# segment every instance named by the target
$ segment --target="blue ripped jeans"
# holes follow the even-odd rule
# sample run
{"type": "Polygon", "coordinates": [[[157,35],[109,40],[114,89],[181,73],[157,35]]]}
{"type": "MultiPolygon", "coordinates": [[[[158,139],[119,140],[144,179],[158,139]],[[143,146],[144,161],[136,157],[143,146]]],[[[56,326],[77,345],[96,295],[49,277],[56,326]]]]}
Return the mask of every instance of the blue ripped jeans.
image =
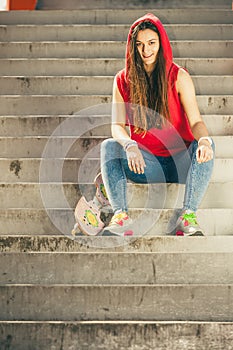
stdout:
{"type": "MultiPolygon", "coordinates": [[[[121,145],[114,139],[106,139],[101,146],[101,170],[106,191],[114,213],[119,210],[128,211],[127,196],[127,178],[135,183],[143,184],[156,183],[173,183],[186,184],[185,189],[185,193],[183,205],[183,210],[188,209],[196,212],[208,187],[214,164],[214,160],[199,164],[196,159],[196,152],[198,145],[196,139],[192,142],[188,150],[183,151],[170,157],[159,157],[145,151],[141,150],[146,166],[144,170],[144,174],[136,174],[129,169],[125,151],[121,145]]],[[[214,148],[214,144],[211,146],[214,148]]]]}

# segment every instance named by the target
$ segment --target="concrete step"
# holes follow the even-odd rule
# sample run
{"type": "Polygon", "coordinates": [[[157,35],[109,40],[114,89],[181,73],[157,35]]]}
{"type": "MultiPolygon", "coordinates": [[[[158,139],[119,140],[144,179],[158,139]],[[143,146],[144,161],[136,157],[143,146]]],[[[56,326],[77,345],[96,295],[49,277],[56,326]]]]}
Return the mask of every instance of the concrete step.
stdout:
{"type": "Polygon", "coordinates": [[[141,284],[160,285],[175,284],[233,284],[233,255],[231,252],[217,253],[199,253],[137,253],[139,252],[123,253],[102,252],[94,253],[56,253],[52,252],[44,253],[2,253],[0,256],[1,272],[2,271],[0,284],[32,284],[53,285],[65,284],[69,285],[84,284],[93,284],[97,285],[106,284],[110,285],[141,284]]]}
{"type": "MultiPolygon", "coordinates": [[[[40,136],[50,136],[54,131],[56,135],[71,136],[77,136],[77,131],[74,129],[79,125],[86,125],[86,132],[83,131],[85,136],[91,136],[110,137],[111,133],[111,115],[96,115],[94,116],[88,115],[77,115],[72,116],[66,115],[62,116],[52,115],[16,116],[0,116],[0,122],[1,126],[0,131],[0,136],[3,137],[40,136]]],[[[227,120],[232,116],[215,116],[214,118],[217,124],[218,118],[221,119],[219,123],[226,132],[230,131],[231,122],[227,120]]]]}
{"type": "MultiPolygon", "coordinates": [[[[98,93],[103,95],[112,93],[113,80],[113,76],[89,76],[71,77],[63,76],[57,77],[49,76],[43,77],[37,76],[33,77],[27,76],[20,76],[14,77],[4,76],[0,78],[0,94],[7,95],[7,94],[16,95],[64,95],[87,94],[89,95],[98,93]]],[[[193,81],[195,86],[196,94],[201,95],[229,95],[233,93],[233,80],[232,76],[193,76],[193,81]]]]}
{"type": "MultiPolygon", "coordinates": [[[[136,8],[144,8],[145,4],[143,3],[138,3],[138,1],[130,0],[99,0],[97,4],[95,0],[88,0],[84,2],[80,0],[69,0],[65,3],[61,0],[54,0],[52,4],[50,0],[40,0],[39,4],[41,9],[77,9],[98,8],[96,9],[105,8],[113,9],[116,8],[129,8],[127,9],[136,8]]],[[[168,0],[165,2],[162,0],[148,0],[146,5],[159,8],[178,8],[189,7],[194,8],[198,7],[203,8],[210,8],[214,7],[219,8],[231,8],[231,2],[228,0],[199,0],[195,1],[191,0],[186,0],[185,4],[182,0],[168,0]]]]}
{"type": "MultiPolygon", "coordinates": [[[[51,252],[63,253],[74,252],[84,253],[109,252],[118,253],[116,252],[131,253],[149,253],[153,252],[162,253],[195,253],[213,252],[217,253],[232,252],[233,248],[233,235],[194,237],[155,236],[151,237],[146,236],[140,237],[124,237],[124,244],[118,244],[112,245],[108,244],[113,240],[113,237],[98,237],[82,236],[76,238],[75,240],[62,234],[58,235],[49,234],[39,235],[30,235],[21,233],[23,234],[9,235],[0,235],[0,251],[8,253],[42,252],[46,253],[51,252]]],[[[114,240],[122,241],[119,237],[114,240]]]]}
{"type": "MultiPolygon", "coordinates": [[[[68,209],[29,209],[20,208],[18,209],[1,209],[0,212],[1,235],[8,237],[9,233],[12,235],[30,235],[34,236],[43,235],[63,235],[78,241],[83,238],[83,235],[74,237],[70,235],[72,229],[75,223],[74,218],[74,212],[72,208],[68,209]]],[[[137,237],[142,236],[150,237],[159,236],[171,236],[176,232],[173,232],[175,228],[175,223],[178,216],[178,209],[175,213],[173,209],[145,209],[141,208],[135,209],[130,208],[130,215],[135,221],[137,237]],[[145,224],[145,220],[143,220],[142,215],[149,215],[151,221],[145,224]]],[[[215,208],[211,209],[199,209],[197,213],[199,223],[208,237],[215,236],[219,236],[224,237],[233,235],[233,209],[228,208],[220,209],[215,208]]],[[[90,242],[85,244],[104,248],[108,246],[103,239],[98,241],[90,242]]],[[[110,217],[105,215],[101,218],[107,223],[110,217]]],[[[108,244],[118,245],[117,241],[113,240],[108,244]]],[[[45,249],[51,250],[47,244],[45,249]]],[[[24,247],[23,241],[21,246],[24,247]]],[[[37,247],[41,247],[40,243],[37,247]]],[[[9,247],[12,247],[11,242],[9,247]]]]}
{"type": "MultiPolygon", "coordinates": [[[[14,159],[4,158],[0,158],[0,177],[2,183],[25,183],[30,182],[35,183],[42,181],[39,176],[41,162],[41,158],[20,158],[14,159]]],[[[59,182],[61,178],[60,172],[62,171],[62,181],[74,183],[78,181],[78,176],[84,176],[93,172],[93,169],[96,169],[96,163],[99,167],[100,162],[99,158],[92,158],[83,160],[79,158],[66,158],[65,160],[61,159],[49,159],[48,169],[50,170],[47,175],[50,182],[59,182]]],[[[215,159],[215,164],[211,180],[213,182],[233,182],[233,155],[232,158],[220,158],[215,159]]]]}
{"type": "MultiPolygon", "coordinates": [[[[17,160],[15,159],[32,158],[52,159],[56,158],[65,159],[63,158],[85,159],[82,161],[89,162],[90,158],[100,158],[100,143],[107,137],[79,137],[78,135],[75,137],[25,137],[1,137],[0,140],[1,158],[8,158],[10,162],[17,160]]],[[[233,158],[233,136],[214,136],[213,139],[216,144],[216,157],[225,159],[229,158],[233,158]]],[[[52,169],[51,163],[50,163],[44,165],[52,169]]],[[[57,163],[59,168],[62,165],[57,163]]]]}
{"type": "MultiPolygon", "coordinates": [[[[58,96],[54,95],[32,95],[28,96],[0,95],[0,102],[1,108],[0,115],[4,116],[11,115],[26,115],[24,114],[32,115],[39,114],[37,115],[60,114],[69,114],[74,115],[82,112],[82,114],[87,113],[87,109],[92,112],[92,115],[103,115],[103,109],[107,109],[105,113],[110,114],[111,100],[111,95],[61,95],[58,96]]],[[[201,114],[232,114],[233,96],[210,96],[196,96],[201,114]]]]}
{"type": "Polygon", "coordinates": [[[215,9],[212,4],[208,9],[194,7],[191,11],[183,6],[180,8],[164,9],[160,9],[156,6],[151,8],[147,7],[143,3],[143,9],[133,9],[127,10],[124,5],[122,9],[118,9],[115,5],[114,9],[91,9],[93,8],[74,10],[53,10],[53,12],[49,11],[18,11],[0,12],[0,23],[4,25],[15,25],[20,24],[24,25],[29,24],[33,25],[38,24],[56,24],[60,25],[83,24],[96,24],[100,25],[115,24],[125,24],[129,25],[144,14],[151,12],[161,19],[164,24],[232,24],[233,18],[233,14],[230,8],[230,4],[228,9],[215,9]]]}
{"type": "MultiPolygon", "coordinates": [[[[5,76],[22,76],[20,75],[29,76],[61,76],[59,75],[68,76],[88,76],[92,75],[105,76],[114,75],[125,66],[124,59],[113,59],[115,58],[107,59],[87,59],[89,58],[81,59],[77,58],[71,59],[60,59],[44,58],[32,59],[14,58],[9,59],[0,58],[0,75],[5,76]]],[[[206,58],[175,58],[176,63],[186,68],[193,75],[233,75],[233,62],[232,58],[216,58],[212,59],[206,58]]]]}
{"type": "Polygon", "coordinates": [[[14,114],[18,116],[28,114],[69,114],[73,115],[76,114],[84,109],[85,111],[89,106],[94,106],[95,111],[94,115],[100,113],[102,116],[103,112],[104,104],[110,109],[111,96],[107,95],[91,95],[93,96],[85,95],[69,95],[57,96],[53,95],[37,96],[25,96],[1,95],[0,97],[1,111],[2,115],[12,115],[14,114]]]}
{"type": "MultiPolygon", "coordinates": [[[[107,41],[126,41],[130,26],[130,22],[129,24],[95,25],[45,25],[0,25],[0,42],[21,41],[30,41],[34,42],[41,41],[107,41]]],[[[170,40],[232,40],[232,36],[233,24],[221,24],[221,26],[217,24],[166,24],[165,28],[168,34],[170,40]]]]}
{"type": "MultiPolygon", "coordinates": [[[[0,57],[3,58],[88,58],[123,58],[125,54],[125,41],[74,41],[62,42],[58,41],[50,42],[45,41],[43,42],[0,42],[0,57]]],[[[170,41],[173,49],[173,53],[175,57],[184,58],[231,58],[233,49],[233,41],[204,40],[196,40],[190,41],[170,41]]]]}
{"type": "Polygon", "coordinates": [[[179,321],[173,322],[135,321],[102,321],[62,322],[10,321],[2,321],[0,324],[2,339],[0,342],[3,348],[22,350],[29,349],[33,343],[33,350],[50,349],[76,349],[78,340],[80,349],[84,349],[93,350],[125,350],[126,345],[128,350],[134,350],[138,348],[146,350],[156,349],[157,350],[180,350],[180,343],[184,349],[227,350],[231,350],[231,340],[229,334],[231,334],[233,326],[232,322],[183,322],[179,321]],[[11,339],[9,348],[9,338],[11,339]]]}
{"type": "Polygon", "coordinates": [[[21,320],[55,321],[96,320],[137,320],[201,321],[231,321],[233,316],[233,288],[232,284],[207,284],[203,285],[197,284],[192,285],[188,284],[148,285],[150,284],[138,285],[90,285],[86,284],[80,285],[28,285],[10,284],[0,286],[0,294],[2,302],[1,311],[1,319],[6,321],[21,320]]]}
{"type": "MultiPolygon", "coordinates": [[[[58,135],[69,136],[69,137],[73,136],[77,137],[76,127],[79,125],[86,125],[87,130],[82,136],[90,136],[111,137],[111,116],[106,115],[100,116],[101,115],[91,116],[90,115],[84,116],[79,115],[75,116],[37,115],[33,115],[31,116],[0,116],[0,137],[15,137],[34,136],[38,137],[43,136],[49,136],[54,132],[58,135]]],[[[203,118],[208,128],[210,135],[215,136],[231,136],[233,133],[232,115],[202,115],[203,118]]]]}
{"type": "MultiPolygon", "coordinates": [[[[68,158],[76,158],[80,159],[83,157],[87,157],[89,152],[89,157],[99,157],[100,153],[100,144],[105,138],[101,137],[82,138],[76,137],[63,137],[65,138],[54,137],[50,138],[46,137],[35,137],[13,138],[0,138],[1,157],[14,159],[18,157],[35,158],[47,158],[51,159],[58,158],[64,159],[63,157],[65,152],[68,158]]],[[[58,161],[57,165],[60,167],[61,163],[58,161]]]]}
{"type": "MultiPolygon", "coordinates": [[[[94,196],[94,187],[82,184],[60,183],[25,183],[16,183],[14,184],[0,184],[0,196],[1,200],[0,205],[0,209],[28,208],[35,209],[43,209],[41,208],[51,209],[55,208],[60,209],[67,209],[74,208],[81,195],[85,195],[88,199],[94,196]]],[[[128,184],[128,196],[130,207],[137,208],[168,209],[181,208],[183,203],[184,189],[184,185],[172,184],[165,184],[153,184],[149,186],[132,184],[128,184]]],[[[217,208],[222,209],[233,208],[233,199],[229,194],[233,189],[233,182],[224,183],[211,183],[201,204],[200,209],[212,209],[217,208]]]]}

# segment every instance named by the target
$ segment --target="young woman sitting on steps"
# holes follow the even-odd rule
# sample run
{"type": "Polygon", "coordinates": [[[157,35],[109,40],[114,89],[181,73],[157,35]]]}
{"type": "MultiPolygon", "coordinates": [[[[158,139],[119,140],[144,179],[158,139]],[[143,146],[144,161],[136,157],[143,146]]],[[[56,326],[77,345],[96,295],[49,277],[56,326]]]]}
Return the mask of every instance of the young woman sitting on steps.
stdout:
{"type": "Polygon", "coordinates": [[[194,85],[188,72],[173,62],[172,49],[166,32],[160,20],[152,14],[147,14],[134,22],[129,31],[126,49],[126,67],[115,75],[113,89],[112,130],[112,138],[105,140],[101,147],[101,171],[106,192],[114,213],[113,217],[109,225],[102,230],[102,235],[127,235],[132,226],[132,221],[128,214],[127,195],[127,180],[137,183],[155,183],[164,182],[185,184],[185,193],[182,212],[177,221],[176,229],[177,234],[190,235],[202,235],[203,233],[197,222],[196,213],[208,186],[213,168],[214,145],[212,140],[209,136],[207,128],[200,115],[196,99],[194,85]],[[130,133],[128,134],[126,126],[129,126],[130,133]]]}

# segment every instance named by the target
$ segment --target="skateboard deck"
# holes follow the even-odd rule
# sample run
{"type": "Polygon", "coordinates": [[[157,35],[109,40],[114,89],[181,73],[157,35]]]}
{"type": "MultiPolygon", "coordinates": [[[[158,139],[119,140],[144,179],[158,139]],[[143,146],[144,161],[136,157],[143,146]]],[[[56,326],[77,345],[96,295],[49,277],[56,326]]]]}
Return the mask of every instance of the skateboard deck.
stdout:
{"type": "Polygon", "coordinates": [[[100,232],[101,232],[105,225],[103,221],[101,220],[100,216],[100,212],[99,208],[95,205],[93,201],[89,201],[88,203],[83,195],[77,204],[77,205],[75,209],[75,216],[76,224],[73,231],[72,230],[72,234],[75,234],[75,230],[77,232],[78,228],[80,229],[82,233],[87,234],[85,235],[95,236],[100,232]]]}
{"type": "Polygon", "coordinates": [[[94,197],[92,201],[87,201],[84,196],[81,197],[76,206],[74,215],[75,217],[76,223],[72,231],[72,235],[76,235],[81,231],[84,235],[94,236],[98,235],[103,229],[105,225],[104,221],[101,218],[101,209],[104,208],[110,210],[111,207],[107,196],[103,182],[101,172],[94,178],[94,183],[96,188],[96,192],[94,197]]]}

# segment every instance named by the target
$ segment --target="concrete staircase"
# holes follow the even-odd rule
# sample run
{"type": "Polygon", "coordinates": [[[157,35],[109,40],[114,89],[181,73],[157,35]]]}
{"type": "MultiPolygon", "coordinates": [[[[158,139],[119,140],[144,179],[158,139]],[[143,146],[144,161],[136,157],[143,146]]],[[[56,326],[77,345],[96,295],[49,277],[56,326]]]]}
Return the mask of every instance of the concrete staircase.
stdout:
{"type": "MultiPolygon", "coordinates": [[[[111,349],[146,349],[167,350],[190,349],[207,350],[232,349],[233,333],[233,244],[233,136],[232,110],[233,104],[233,82],[232,37],[233,17],[230,1],[204,1],[200,2],[186,1],[186,8],[181,8],[180,1],[147,2],[148,8],[140,6],[134,1],[107,1],[96,2],[66,1],[69,10],[0,13],[0,192],[0,263],[1,267],[0,292],[0,349],[34,350],[61,349],[111,349]],[[198,212],[199,220],[207,235],[201,238],[178,238],[168,235],[174,210],[181,206],[184,187],[172,184],[147,186],[129,185],[130,214],[135,218],[140,236],[134,239],[96,238],[78,236],[74,239],[69,235],[74,223],[73,210],[82,193],[91,198],[94,192],[93,179],[99,167],[99,146],[102,140],[110,136],[110,107],[113,76],[124,64],[125,41],[128,29],[133,20],[150,11],[160,17],[166,27],[171,40],[176,62],[186,67],[193,76],[200,110],[216,143],[216,159],[214,173],[207,193],[198,212]],[[147,214],[149,224],[145,225],[141,218],[142,212],[147,214]],[[127,5],[130,10],[121,9],[127,5]]],[[[49,9],[49,1],[44,0],[39,3],[49,9]]],[[[59,9],[59,0],[52,3],[59,9]]]]}

